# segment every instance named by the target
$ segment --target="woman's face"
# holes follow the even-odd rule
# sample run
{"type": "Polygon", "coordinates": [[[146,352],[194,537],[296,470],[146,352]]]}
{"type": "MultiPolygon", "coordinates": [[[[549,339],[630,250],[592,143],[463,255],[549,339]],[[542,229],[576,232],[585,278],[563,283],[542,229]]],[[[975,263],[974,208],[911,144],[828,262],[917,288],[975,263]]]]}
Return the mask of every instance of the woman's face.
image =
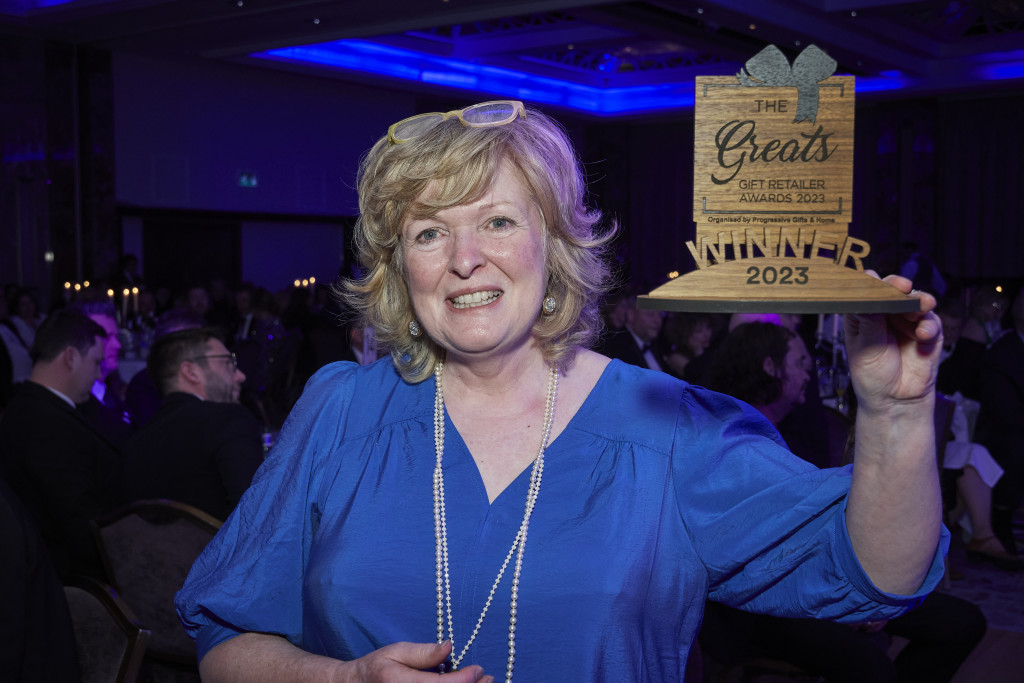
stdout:
{"type": "Polygon", "coordinates": [[[445,209],[430,218],[407,218],[402,227],[404,262],[408,287],[416,317],[428,335],[451,354],[468,357],[510,353],[526,347],[532,337],[531,330],[538,316],[546,285],[543,220],[538,206],[525,189],[514,171],[506,164],[496,175],[490,188],[478,199],[470,203],[445,209]]]}

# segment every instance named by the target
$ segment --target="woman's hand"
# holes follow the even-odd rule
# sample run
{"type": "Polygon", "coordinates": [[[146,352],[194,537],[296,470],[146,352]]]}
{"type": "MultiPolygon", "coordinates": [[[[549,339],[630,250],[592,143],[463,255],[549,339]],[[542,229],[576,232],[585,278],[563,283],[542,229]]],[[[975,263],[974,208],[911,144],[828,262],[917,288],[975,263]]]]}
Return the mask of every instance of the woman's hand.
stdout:
{"type": "MultiPolygon", "coordinates": [[[[315,681],[330,683],[439,683],[443,675],[431,672],[447,659],[452,649],[450,641],[443,644],[401,642],[386,646],[358,659],[345,662],[303,651],[280,636],[257,633],[245,633],[214,646],[199,663],[203,683],[291,683],[309,683],[315,681]]],[[[484,675],[481,666],[468,666],[457,671],[443,674],[444,683],[493,683],[493,677],[484,675]]]]}
{"type": "Polygon", "coordinates": [[[927,293],[911,291],[911,280],[891,274],[884,281],[921,300],[921,310],[903,314],[858,314],[845,316],[845,338],[853,385],[859,402],[859,408],[871,411],[885,411],[907,402],[917,402],[930,396],[934,387],[942,344],[941,322],[932,310],[936,303],[934,297],[927,293]]]}
{"type": "MultiPolygon", "coordinates": [[[[942,343],[941,324],[933,311],[935,298],[925,293],[912,293],[921,300],[921,310],[903,314],[850,315],[846,317],[846,345],[854,388],[858,399],[853,476],[846,514],[848,532],[862,567],[877,588],[890,593],[909,594],[919,589],[935,556],[941,528],[941,498],[939,494],[933,418],[934,388],[942,343]]],[[[884,279],[904,293],[911,293],[911,281],[896,275],[884,279]]]]}
{"type": "MultiPolygon", "coordinates": [[[[426,683],[430,681],[438,681],[440,674],[429,673],[425,670],[436,669],[450,656],[452,644],[447,641],[443,644],[399,642],[386,646],[358,659],[346,662],[342,669],[343,676],[340,680],[345,682],[374,683],[426,683]]],[[[493,676],[485,676],[480,666],[473,665],[443,675],[443,683],[493,683],[493,676]]]]}

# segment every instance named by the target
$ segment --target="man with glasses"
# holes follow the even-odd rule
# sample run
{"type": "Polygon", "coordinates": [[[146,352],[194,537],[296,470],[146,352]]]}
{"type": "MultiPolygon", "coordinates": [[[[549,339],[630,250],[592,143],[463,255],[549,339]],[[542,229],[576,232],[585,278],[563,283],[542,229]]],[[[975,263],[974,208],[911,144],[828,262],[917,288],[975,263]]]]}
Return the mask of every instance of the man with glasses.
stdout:
{"type": "Polygon", "coordinates": [[[147,360],[147,368],[163,397],[162,404],[151,420],[132,437],[126,450],[123,494],[127,500],[166,498],[194,506],[222,520],[226,518],[250,483],[263,455],[260,426],[251,412],[237,402],[245,375],[237,367],[237,362],[214,330],[200,328],[175,331],[156,341],[147,360]]]}

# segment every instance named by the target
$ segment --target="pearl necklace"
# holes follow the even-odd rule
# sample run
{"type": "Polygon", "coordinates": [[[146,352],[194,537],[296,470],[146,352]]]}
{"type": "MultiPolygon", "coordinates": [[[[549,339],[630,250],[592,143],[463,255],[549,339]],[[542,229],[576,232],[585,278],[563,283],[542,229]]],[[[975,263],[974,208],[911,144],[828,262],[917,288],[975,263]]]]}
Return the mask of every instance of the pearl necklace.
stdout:
{"type": "Polygon", "coordinates": [[[515,658],[515,636],[517,617],[518,590],[529,523],[538,496],[544,465],[544,455],[552,427],[558,384],[558,373],[554,366],[550,367],[541,444],[532,467],[524,514],[519,530],[494,582],[472,633],[462,650],[456,658],[451,606],[444,484],[442,465],[444,449],[444,408],[442,383],[443,363],[439,361],[435,367],[434,435],[436,455],[436,464],[433,477],[433,495],[436,550],[437,640],[439,644],[444,641],[445,617],[447,612],[448,639],[453,643],[451,670],[456,670],[478,634],[498,586],[513,555],[516,556],[512,579],[508,636],[508,656],[505,680],[511,682],[515,658]]]}

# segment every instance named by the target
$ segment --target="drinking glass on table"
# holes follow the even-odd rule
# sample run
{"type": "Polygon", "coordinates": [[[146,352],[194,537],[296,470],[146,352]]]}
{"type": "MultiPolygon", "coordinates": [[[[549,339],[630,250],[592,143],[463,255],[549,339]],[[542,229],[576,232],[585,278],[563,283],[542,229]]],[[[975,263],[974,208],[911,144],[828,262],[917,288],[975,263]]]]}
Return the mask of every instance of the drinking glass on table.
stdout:
{"type": "Polygon", "coordinates": [[[846,414],[848,410],[848,404],[845,399],[845,394],[849,386],[850,380],[850,376],[849,371],[845,368],[837,367],[833,369],[833,383],[836,400],[836,408],[841,412],[846,414]]]}

